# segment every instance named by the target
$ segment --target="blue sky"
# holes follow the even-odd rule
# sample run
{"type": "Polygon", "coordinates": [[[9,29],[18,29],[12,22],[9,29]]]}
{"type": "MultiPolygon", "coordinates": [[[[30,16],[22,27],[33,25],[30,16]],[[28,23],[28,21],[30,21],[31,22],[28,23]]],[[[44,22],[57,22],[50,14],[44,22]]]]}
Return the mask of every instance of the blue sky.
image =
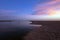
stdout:
{"type": "MultiPolygon", "coordinates": [[[[0,12],[2,10],[4,12],[4,11],[16,11],[16,12],[14,12],[14,15],[21,15],[21,14],[33,14],[34,12],[33,12],[33,9],[37,3],[42,3],[48,1],[48,0],[0,0],[0,12]]],[[[12,14],[13,15],[13,14],[12,14]]]]}
{"type": "Polygon", "coordinates": [[[17,11],[18,14],[28,14],[32,13],[32,12],[34,5],[39,1],[35,0],[0,0],[0,9],[7,10],[13,10],[17,11]]]}

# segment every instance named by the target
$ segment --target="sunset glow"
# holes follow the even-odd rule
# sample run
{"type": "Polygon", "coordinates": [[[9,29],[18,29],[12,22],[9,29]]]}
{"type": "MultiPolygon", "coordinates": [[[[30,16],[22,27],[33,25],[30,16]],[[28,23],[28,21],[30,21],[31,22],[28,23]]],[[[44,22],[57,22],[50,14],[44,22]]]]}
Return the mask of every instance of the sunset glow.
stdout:
{"type": "Polygon", "coordinates": [[[51,16],[56,16],[60,15],[60,10],[50,10],[48,15],[51,16]]]}
{"type": "Polygon", "coordinates": [[[59,16],[60,18],[59,14],[60,16],[60,0],[51,0],[53,1],[46,2],[41,5],[41,4],[36,5],[35,12],[36,12],[35,15],[39,15],[42,16],[40,15],[44,16],[42,15],[47,16],[45,15],[50,16],[55,16],[53,17],[59,16]]]}

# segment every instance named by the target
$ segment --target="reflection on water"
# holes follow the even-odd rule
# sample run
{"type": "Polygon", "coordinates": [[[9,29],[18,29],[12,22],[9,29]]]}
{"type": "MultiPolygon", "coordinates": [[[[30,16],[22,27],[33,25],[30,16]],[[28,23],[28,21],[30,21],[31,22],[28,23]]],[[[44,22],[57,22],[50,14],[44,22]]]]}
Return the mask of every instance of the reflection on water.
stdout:
{"type": "MultiPolygon", "coordinates": [[[[2,40],[4,39],[8,40],[6,39],[13,39],[11,38],[18,40],[16,39],[20,39],[24,36],[30,31],[32,30],[30,26],[29,28],[25,27],[21,26],[21,27],[9,28],[3,28],[1,29],[0,27],[0,40],[2,37],[2,40]]],[[[12,27],[13,27],[13,26],[12,25],[12,27]]]]}
{"type": "MultiPolygon", "coordinates": [[[[16,40],[20,39],[21,40],[23,39],[23,35],[24,37],[28,32],[32,30],[32,26],[28,26],[26,25],[25,27],[24,22],[21,26],[21,21],[19,25],[19,22],[0,22],[0,40],[6,40],[4,39],[8,40],[12,40],[12,39],[16,40]]],[[[25,22],[25,24],[26,24],[26,23],[25,22]]]]}

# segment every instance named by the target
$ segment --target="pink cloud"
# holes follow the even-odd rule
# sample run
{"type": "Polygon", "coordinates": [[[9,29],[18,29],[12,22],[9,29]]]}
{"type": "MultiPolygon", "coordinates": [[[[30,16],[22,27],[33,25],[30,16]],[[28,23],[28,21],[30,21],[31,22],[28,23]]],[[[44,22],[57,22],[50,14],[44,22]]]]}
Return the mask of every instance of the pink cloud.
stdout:
{"type": "Polygon", "coordinates": [[[59,2],[60,2],[60,0],[53,0],[59,2]]]}
{"type": "Polygon", "coordinates": [[[51,10],[55,9],[59,9],[60,7],[60,0],[51,0],[53,1],[43,3],[41,4],[37,4],[34,10],[36,15],[44,15],[42,14],[46,15],[44,14],[50,14],[48,12],[51,10]]]}

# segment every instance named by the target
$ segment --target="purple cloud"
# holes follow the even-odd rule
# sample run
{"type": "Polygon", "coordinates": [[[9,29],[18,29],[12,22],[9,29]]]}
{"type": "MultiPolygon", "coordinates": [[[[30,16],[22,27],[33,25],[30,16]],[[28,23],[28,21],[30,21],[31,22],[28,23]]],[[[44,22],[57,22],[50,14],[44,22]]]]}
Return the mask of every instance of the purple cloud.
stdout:
{"type": "Polygon", "coordinates": [[[53,1],[43,3],[41,4],[37,4],[34,10],[36,15],[49,15],[47,14],[51,15],[50,14],[53,10],[60,9],[60,0],[51,0],[53,1]]]}

